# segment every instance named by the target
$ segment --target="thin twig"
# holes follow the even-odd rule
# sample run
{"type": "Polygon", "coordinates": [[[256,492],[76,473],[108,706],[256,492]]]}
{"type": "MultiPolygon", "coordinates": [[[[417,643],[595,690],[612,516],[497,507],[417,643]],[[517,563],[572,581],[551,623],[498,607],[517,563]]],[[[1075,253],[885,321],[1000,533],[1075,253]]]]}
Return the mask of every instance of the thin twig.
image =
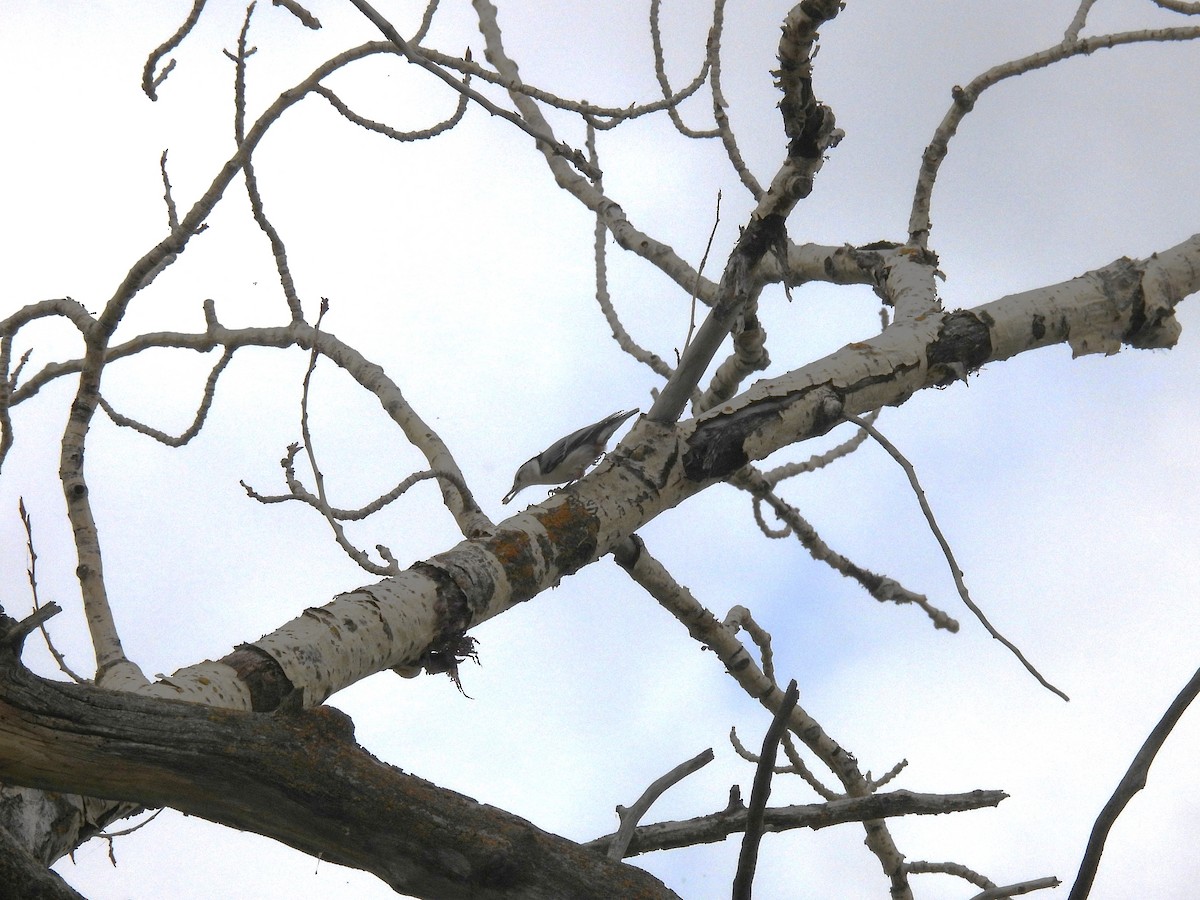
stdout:
{"type": "MultiPolygon", "coordinates": [[[[594,263],[596,287],[596,298],[602,312],[619,347],[635,359],[665,379],[670,379],[672,369],[661,357],[638,344],[629,333],[618,315],[608,288],[607,267],[607,228],[601,214],[597,211],[593,234],[594,248],[594,263]]],[[[598,158],[595,121],[590,115],[584,118],[587,125],[585,145],[589,161],[598,172],[602,171],[598,158]]],[[[595,190],[603,192],[603,178],[594,179],[595,190]]]]}
{"type": "Polygon", "coordinates": [[[981,874],[959,863],[951,862],[932,862],[924,860],[909,860],[905,862],[905,870],[911,874],[946,874],[962,879],[975,886],[982,889],[990,889],[995,887],[995,883],[981,874]]]}
{"type": "Polygon", "coordinates": [[[791,505],[778,496],[766,483],[763,476],[752,466],[746,466],[734,484],[765,500],[780,520],[784,522],[813,558],[828,565],[839,573],[856,581],[873,597],[880,602],[890,602],[898,604],[912,603],[922,609],[929,617],[935,628],[957,633],[961,625],[946,612],[934,606],[926,596],[908,589],[894,579],[874,572],[859,565],[826,544],[814,527],[791,505]]]}
{"type": "Polygon", "coordinates": [[[764,193],[762,186],[751,172],[740,152],[735,135],[731,127],[725,110],[728,103],[723,93],[721,77],[721,42],[724,20],[724,0],[716,0],[714,7],[714,21],[710,31],[708,47],[708,60],[710,68],[710,83],[712,98],[712,108],[717,132],[726,151],[726,155],[739,178],[755,201],[760,201],[764,193]]]}
{"type": "MultiPolygon", "coordinates": [[[[664,53],[660,27],[660,16],[661,0],[651,0],[649,12],[649,25],[654,57],[655,74],[665,99],[671,100],[672,95],[669,79],[666,74],[664,53]]],[[[716,137],[720,134],[716,128],[702,131],[689,128],[681,119],[677,102],[667,107],[668,114],[677,131],[685,137],[697,139],[716,137]]],[[[716,22],[710,32],[709,40],[702,71],[706,73],[710,70],[712,48],[715,32],[716,22]]]]}
{"type": "Polygon", "coordinates": [[[423,14],[421,22],[416,32],[413,36],[410,43],[413,45],[419,45],[426,37],[432,25],[433,18],[439,5],[439,0],[429,0],[423,14]]]}
{"type": "Polygon", "coordinates": [[[580,151],[576,150],[533,127],[519,115],[497,106],[484,96],[455,79],[449,72],[426,57],[407,42],[389,21],[364,0],[349,0],[352,4],[370,20],[388,40],[392,42],[408,60],[433,74],[458,92],[464,93],[491,114],[498,116],[515,125],[539,142],[549,147],[558,155],[569,161],[581,172],[591,178],[599,176],[580,151]]]}
{"type": "MultiPolygon", "coordinates": [[[[844,798],[848,795],[830,789],[817,780],[800,757],[791,734],[785,731],[781,743],[790,764],[774,766],[774,774],[798,774],[819,796],[830,801],[844,798]]],[[[731,745],[737,755],[756,766],[760,760],[760,756],[747,748],[742,743],[736,731],[736,727],[731,727],[728,737],[731,745]]],[[[868,771],[864,779],[869,786],[877,784],[870,780],[868,771]]]]}
{"type": "Polygon", "coordinates": [[[323,508],[319,497],[304,489],[296,477],[292,460],[299,451],[299,445],[291,445],[288,449],[288,455],[282,460],[289,489],[287,494],[269,495],[260,493],[243,480],[238,481],[250,498],[264,504],[271,504],[292,501],[303,502],[339,520],[363,520],[397,499],[416,484],[426,480],[437,479],[448,481],[464,496],[468,489],[459,474],[444,470],[425,470],[408,476],[392,489],[361,507],[354,509],[345,509],[333,506],[323,508]]]}
{"type": "MultiPolygon", "coordinates": [[[[359,127],[378,133],[398,142],[407,142],[425,140],[438,136],[454,128],[462,120],[470,100],[466,94],[461,94],[455,111],[446,119],[428,128],[414,131],[401,131],[362,116],[352,110],[331,89],[319,84],[313,91],[324,97],[340,115],[359,127]]],[[[464,84],[469,84],[470,74],[464,78],[464,84]]]]}
{"type": "Polygon", "coordinates": [[[160,158],[160,170],[164,188],[164,199],[167,207],[169,228],[173,230],[177,228],[179,224],[177,209],[173,196],[172,187],[167,170],[167,159],[168,151],[164,149],[160,158]]]}
{"type": "MultiPolygon", "coordinates": [[[[154,810],[148,817],[130,827],[115,831],[102,831],[95,835],[96,838],[107,841],[108,849],[108,857],[114,868],[117,864],[115,856],[115,838],[129,835],[147,826],[164,810],[160,808],[154,810]]],[[[128,815],[136,814],[136,810],[129,812],[128,815]]]]}
{"type": "MultiPolygon", "coordinates": [[[[399,568],[393,558],[387,566],[381,566],[373,562],[346,537],[344,528],[333,514],[326,493],[323,474],[316,459],[309,422],[309,403],[311,380],[319,355],[318,343],[315,334],[309,362],[302,384],[301,413],[301,429],[303,445],[312,471],[317,494],[316,506],[326,519],[334,533],[335,539],[358,565],[373,574],[384,576],[399,574],[399,568]]],[[[328,310],[329,300],[322,297],[317,319],[313,330],[318,333],[324,316],[328,310]]],[[[295,454],[297,448],[293,445],[284,461],[286,465],[295,454]]]]}
{"type": "Polygon", "coordinates": [[[299,20],[303,25],[311,30],[318,30],[322,27],[319,19],[310,12],[299,3],[294,0],[272,0],[272,5],[284,8],[299,20]]]}
{"type": "Polygon", "coordinates": [[[863,418],[849,414],[843,413],[844,418],[866,431],[904,470],[928,524],[943,552],[962,600],[992,636],[1010,650],[1030,673],[1048,690],[1069,702],[1069,697],[1062,691],[1047,681],[1025,657],[1020,650],[993,627],[982,611],[971,599],[960,569],[949,545],[936,522],[932,510],[920,485],[914,468],[897,448],[893,445],[872,425],[863,418]]]}
{"type": "MultiPolygon", "coordinates": [[[[19,497],[18,505],[19,515],[27,536],[27,549],[29,561],[27,573],[31,591],[33,608],[35,613],[43,608],[39,601],[36,573],[36,565],[37,555],[35,551],[32,530],[32,521],[23,503],[23,497],[19,497]]],[[[73,671],[65,662],[65,658],[53,644],[43,620],[38,625],[49,651],[62,671],[77,683],[85,683],[86,680],[73,671]]]]}
{"type": "MultiPolygon", "coordinates": [[[[260,229],[268,239],[280,282],[293,322],[303,321],[303,313],[290,269],[286,248],[281,236],[267,217],[259,188],[251,156],[248,152],[242,161],[242,169],[253,218],[260,229]]],[[[237,43],[235,87],[235,142],[241,147],[245,141],[246,62],[256,49],[247,47],[248,30],[255,4],[250,3],[237,43]]]]}
{"type": "Polygon", "coordinates": [[[872,788],[875,789],[884,786],[896,778],[908,765],[907,759],[903,759],[898,762],[886,773],[878,779],[872,777],[871,772],[866,772],[866,777],[872,788]]]}
{"type": "Polygon", "coordinates": [[[789,732],[783,736],[782,746],[790,764],[790,771],[798,775],[821,797],[826,800],[843,799],[846,795],[830,789],[819,780],[800,756],[793,737],[789,732]]]}
{"type": "Polygon", "coordinates": [[[798,683],[793,679],[789,684],[782,701],[766,734],[754,780],[747,816],[747,822],[732,892],[733,900],[750,900],[759,844],[764,830],[764,814],[769,796],[774,764],[780,740],[788,726],[788,719],[798,700],[798,683]]]}
{"type": "Polygon", "coordinates": [[[998,886],[982,875],[958,863],[950,862],[931,862],[919,860],[905,862],[905,869],[911,874],[946,874],[960,878],[982,889],[980,893],[975,894],[970,900],[1002,900],[1044,889],[1058,887],[1061,883],[1058,878],[1051,876],[1002,886],[998,886]]]}
{"type": "Polygon", "coordinates": [[[1127,771],[1096,820],[1077,876],[1067,900],[1086,900],[1090,893],[1107,837],[1118,817],[1135,794],[1145,787],[1150,766],[1159,750],[1184,712],[1200,692],[1200,669],[1198,669],[1174,700],[1139,750],[1127,771]]]}
{"type": "Polygon", "coordinates": [[[696,273],[696,279],[690,297],[690,309],[689,326],[684,345],[684,352],[691,342],[696,326],[696,300],[703,273],[720,220],[720,208],[722,196],[722,191],[718,190],[716,201],[714,223],[709,235],[703,255],[696,273]]]}
{"type": "Polygon", "coordinates": [[[198,408],[191,424],[177,437],[154,428],[116,411],[108,400],[101,395],[98,399],[99,404],[115,425],[129,428],[170,447],[177,448],[189,443],[202,429],[214,400],[217,381],[230,362],[236,347],[227,346],[222,355],[208,375],[198,408]]]}

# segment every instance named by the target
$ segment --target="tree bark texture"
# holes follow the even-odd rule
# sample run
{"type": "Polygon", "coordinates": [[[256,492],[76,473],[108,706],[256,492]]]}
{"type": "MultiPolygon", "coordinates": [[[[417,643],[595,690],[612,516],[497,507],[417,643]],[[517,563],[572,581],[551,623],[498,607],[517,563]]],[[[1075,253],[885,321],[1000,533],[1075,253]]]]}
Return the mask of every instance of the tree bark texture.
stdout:
{"type": "Polygon", "coordinates": [[[312,856],[371,872],[395,889],[414,896],[490,900],[505,898],[666,898],[676,896],[650,874],[543,831],[516,816],[439,787],[379,761],[355,743],[350,719],[330,708],[270,714],[241,712],[45,680],[32,675],[7,647],[0,652],[0,778],[50,791],[71,791],[95,797],[133,801],[151,807],[164,806],[274,838],[312,856]]]}

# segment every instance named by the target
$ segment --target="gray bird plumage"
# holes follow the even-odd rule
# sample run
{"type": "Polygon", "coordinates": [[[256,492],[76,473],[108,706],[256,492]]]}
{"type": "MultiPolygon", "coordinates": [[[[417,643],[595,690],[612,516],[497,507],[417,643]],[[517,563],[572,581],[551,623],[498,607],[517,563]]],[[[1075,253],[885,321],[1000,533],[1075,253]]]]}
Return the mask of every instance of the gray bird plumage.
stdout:
{"type": "Polygon", "coordinates": [[[502,500],[505,505],[521,490],[533,484],[565,484],[581,477],[587,469],[600,458],[612,436],[622,423],[640,411],[635,409],[615,413],[593,424],[580,429],[556,441],[541,453],[527,461],[517,470],[512,487],[502,500]]]}

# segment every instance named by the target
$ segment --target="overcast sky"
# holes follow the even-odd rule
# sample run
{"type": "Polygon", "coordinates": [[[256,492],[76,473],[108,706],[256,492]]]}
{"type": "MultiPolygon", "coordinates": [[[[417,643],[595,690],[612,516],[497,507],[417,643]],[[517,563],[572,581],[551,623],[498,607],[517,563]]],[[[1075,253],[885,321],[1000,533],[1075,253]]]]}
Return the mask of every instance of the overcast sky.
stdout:
{"type": "MultiPolygon", "coordinates": [[[[965,611],[902,473],[876,446],[782,489],[838,551],[917,590],[964,624],[958,635],[935,631],[918,610],[880,605],[789,541],[768,541],[755,529],[745,494],[717,485],[640,531],[649,549],[717,615],[741,603],[773,634],[779,680],[798,679],[803,706],[875,775],[909,760],[897,787],[937,793],[996,788],[1012,795],[999,809],[892,823],[897,846],[911,859],[960,862],[1002,884],[1054,874],[1071,884],[1093,820],[1162,711],[1200,663],[1200,502],[1195,495],[1200,321],[1194,297],[1179,309],[1184,334],[1177,349],[1072,360],[1065,345],[1022,356],[884,413],[878,425],[913,461],[978,604],[1072,702],[1045,693],[965,611]]],[[[317,97],[288,112],[255,155],[266,208],[284,238],[305,310],[330,297],[326,327],[384,367],[450,447],[485,509],[498,520],[515,467],[557,437],[619,408],[647,408],[658,379],[617,350],[593,298],[592,220],[556,187],[527,136],[474,107],[457,130],[430,143],[399,145],[352,128],[317,97]]],[[[664,796],[646,822],[720,810],[735,782],[747,797],[753,769],[730,750],[728,729],[757,746],[770,718],[659,608],[606,559],[476,631],[483,665],[463,669],[467,700],[445,678],[378,675],[337,695],[365,748],[408,771],[582,841],[614,829],[614,811],[668,769],[711,745],[718,760],[664,796]]],[[[158,159],[164,148],[180,206],[195,199],[232,151],[231,50],[245,9],[214,2],[183,46],[155,104],[138,87],[147,53],[175,30],[191,4],[0,3],[4,179],[0,180],[0,314],[66,294],[99,311],[131,264],[166,233],[158,159]]],[[[1173,246],[1198,230],[1200,46],[1125,46],[1027,75],[986,93],[951,146],[931,209],[946,308],[969,307],[1173,246]]],[[[150,676],[221,655],[372,577],[350,563],[312,510],[248,501],[238,479],[268,493],[282,489],[278,459],[298,434],[301,353],[262,350],[238,355],[202,433],[189,447],[172,451],[96,419],[87,458],[111,598],[127,652],[150,676]]],[[[949,104],[950,90],[995,64],[1057,43],[1075,11],[1073,2],[850,2],[822,34],[814,85],[847,134],[788,223],[794,242],[903,241],[920,154],[949,104]]],[[[55,869],[92,898],[394,897],[374,878],[307,858],[275,843],[168,812],[114,849],[93,841],[55,869]]],[[[600,138],[606,187],[637,226],[698,262],[724,192],[709,273],[717,271],[752,206],[716,143],[684,142],[664,120],[642,120],[600,138]]],[[[11,616],[29,609],[18,496],[34,515],[42,598],[64,606],[52,633],[76,669],[92,672],[57,473],[57,443],[73,387],[62,381],[13,411],[17,443],[0,479],[0,602],[11,616]]],[[[656,98],[644,4],[500,4],[507,46],[529,84],[616,107],[656,98]]],[[[231,187],[206,231],[134,305],[119,333],[200,329],[206,297],[227,326],[287,322],[266,239],[252,227],[244,194],[231,187]]],[[[1183,719],[1111,837],[1093,898],[1191,898],[1198,882],[1200,710],[1183,719]]],[[[423,465],[393,425],[330,364],[320,365],[314,386],[315,441],[335,504],[359,506],[423,465]]],[[[764,182],[784,157],[771,75],[785,3],[761,2],[727,9],[724,81],[743,156],[764,182]]],[[[756,883],[760,897],[884,897],[887,886],[857,827],[765,838],[756,883]]],[[[814,286],[762,298],[774,377],[878,330],[877,301],[868,290],[814,286]]],[[[325,28],[310,33],[283,10],[260,3],[251,28],[250,105],[257,112],[329,54],[379,36],[347,3],[312,3],[325,28]]],[[[161,353],[106,369],[105,394],[119,409],[170,432],[187,427],[211,362],[161,353]]],[[[330,82],[355,109],[400,128],[425,128],[453,110],[456,98],[427,75],[392,59],[370,61],[330,82]]],[[[610,288],[627,329],[667,360],[687,333],[687,298],[642,262],[610,257],[610,288]]],[[[387,543],[403,566],[456,544],[456,529],[428,484],[350,533],[364,547],[387,543]]],[[[637,859],[686,898],[728,897],[738,842],[637,859]]],[[[673,84],[696,72],[711,13],[701,3],[665,3],[663,28],[673,84]]],[[[1142,1],[1099,0],[1088,33],[1184,23],[1142,1]]],[[[69,327],[49,322],[24,330],[17,348],[34,347],[29,371],[81,352],[69,327]]],[[[439,11],[430,46],[484,56],[467,3],[439,11]]],[[[913,878],[918,898],[969,898],[974,889],[944,875],[913,878]]],[[[813,802],[811,790],[779,778],[771,802],[813,802]]],[[[405,34],[420,20],[417,4],[381,4],[405,34]]],[[[582,131],[569,117],[551,117],[563,140],[581,147],[582,131]]],[[[694,128],[709,123],[701,97],[683,108],[694,128]]],[[[53,664],[31,640],[27,660],[48,675],[53,664]]],[[[803,459],[828,442],[784,450],[777,461],[803,459]]]]}

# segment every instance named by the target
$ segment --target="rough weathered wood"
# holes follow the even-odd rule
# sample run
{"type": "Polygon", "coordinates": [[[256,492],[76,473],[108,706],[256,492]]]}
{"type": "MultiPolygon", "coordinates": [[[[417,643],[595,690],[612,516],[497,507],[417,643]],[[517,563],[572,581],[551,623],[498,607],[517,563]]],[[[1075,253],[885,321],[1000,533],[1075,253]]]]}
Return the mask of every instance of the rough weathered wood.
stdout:
{"type": "Polygon", "coordinates": [[[345,715],[325,707],[291,715],[238,712],[42,680],[19,665],[11,647],[0,650],[0,778],[16,784],[173,808],[217,822],[269,836],[311,855],[373,873],[397,890],[420,897],[523,898],[663,898],[676,896],[651,875],[538,829],[520,818],[439,787],[380,762],[354,742],[352,725],[345,715]]]}
{"type": "Polygon", "coordinates": [[[47,869],[2,827],[0,827],[0,897],[11,897],[23,900],[85,900],[83,896],[70,887],[55,873],[47,869]]]}

